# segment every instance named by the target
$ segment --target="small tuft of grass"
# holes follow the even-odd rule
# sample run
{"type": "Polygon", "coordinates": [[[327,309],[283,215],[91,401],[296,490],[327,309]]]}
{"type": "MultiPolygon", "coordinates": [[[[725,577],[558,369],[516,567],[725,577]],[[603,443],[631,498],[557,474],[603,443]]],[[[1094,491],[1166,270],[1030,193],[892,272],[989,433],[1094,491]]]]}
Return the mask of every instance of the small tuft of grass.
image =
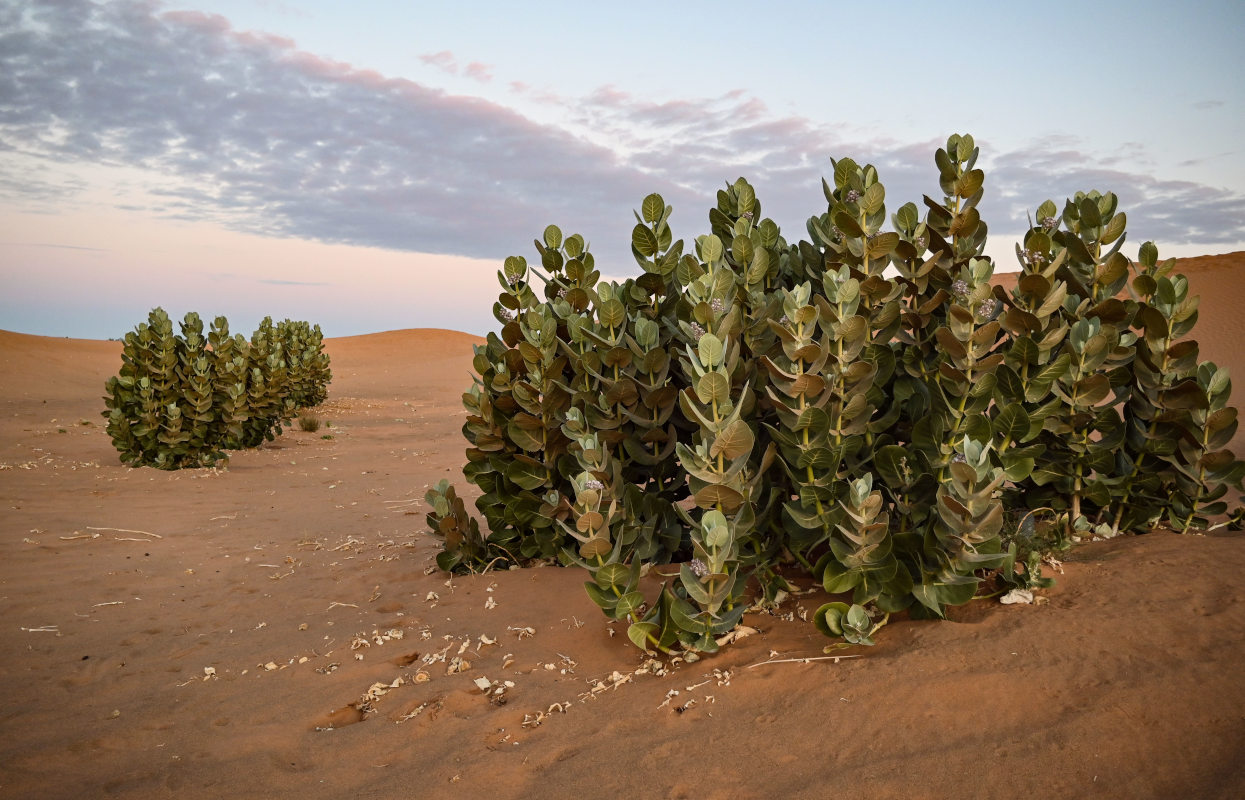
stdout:
{"type": "Polygon", "coordinates": [[[314,433],[320,429],[321,425],[321,421],[319,417],[309,413],[302,413],[298,418],[299,427],[302,431],[314,433]]]}
{"type": "Polygon", "coordinates": [[[320,437],[323,440],[333,440],[335,437],[331,434],[327,434],[320,437]]]}

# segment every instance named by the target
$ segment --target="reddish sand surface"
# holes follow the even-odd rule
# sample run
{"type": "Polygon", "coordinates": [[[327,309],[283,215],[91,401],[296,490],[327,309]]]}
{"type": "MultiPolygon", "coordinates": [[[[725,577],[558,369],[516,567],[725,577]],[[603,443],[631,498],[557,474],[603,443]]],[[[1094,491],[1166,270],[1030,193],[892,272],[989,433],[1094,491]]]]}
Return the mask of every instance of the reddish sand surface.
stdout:
{"type": "MultiPolygon", "coordinates": [[[[236,454],[226,469],[167,472],[121,467],[99,417],[103,381],[119,368],[119,344],[0,333],[0,797],[227,797],[383,798],[670,797],[1245,797],[1245,587],[1235,569],[1245,562],[1242,534],[1178,536],[1163,532],[1084,545],[1070,553],[1041,606],[1004,606],[983,599],[956,610],[950,622],[895,622],[880,633],[877,646],[818,661],[826,641],[804,618],[826,599],[818,590],[791,597],[778,615],[748,614],[745,623],[760,631],[694,663],[671,663],[661,675],[590,602],[579,571],[547,567],[451,578],[433,568],[438,542],[424,530],[425,488],[446,476],[463,486],[460,393],[468,384],[473,337],[448,331],[416,330],[330,340],[334,380],[319,432],[290,431],[262,449],[236,454]],[[495,703],[476,686],[480,677],[506,688],[495,703]]],[[[1245,383],[1245,252],[1181,262],[1202,302],[1201,354],[1227,365],[1245,383]]]]}

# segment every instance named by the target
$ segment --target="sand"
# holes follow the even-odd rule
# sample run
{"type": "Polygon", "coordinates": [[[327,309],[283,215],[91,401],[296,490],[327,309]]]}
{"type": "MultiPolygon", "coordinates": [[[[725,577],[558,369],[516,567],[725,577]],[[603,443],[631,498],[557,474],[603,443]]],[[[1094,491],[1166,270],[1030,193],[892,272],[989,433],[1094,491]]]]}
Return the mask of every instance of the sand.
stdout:
{"type": "MultiPolygon", "coordinates": [[[[899,622],[886,627],[875,648],[848,650],[843,660],[785,661],[820,657],[827,641],[802,619],[826,599],[816,590],[787,602],[791,617],[751,614],[744,622],[759,631],[714,655],[655,674],[617,625],[613,631],[582,589],[583,573],[550,567],[450,579],[433,568],[438,542],[424,531],[424,488],[447,476],[463,487],[460,393],[469,383],[471,336],[447,331],[416,330],[328,340],[335,375],[320,432],[290,431],[268,446],[234,456],[227,470],[166,472],[121,467],[99,417],[103,381],[119,369],[119,343],[0,335],[0,797],[223,797],[379,798],[660,797],[1245,797],[1245,588],[1234,568],[1245,562],[1243,535],[1182,536],[1157,532],[1074,549],[1040,607],[974,601],[945,622],[899,622]],[[506,689],[493,703],[475,683],[481,677],[506,689]]],[[[1245,252],[1182,262],[1202,300],[1201,351],[1245,377],[1241,309],[1245,296],[1245,252]]]]}

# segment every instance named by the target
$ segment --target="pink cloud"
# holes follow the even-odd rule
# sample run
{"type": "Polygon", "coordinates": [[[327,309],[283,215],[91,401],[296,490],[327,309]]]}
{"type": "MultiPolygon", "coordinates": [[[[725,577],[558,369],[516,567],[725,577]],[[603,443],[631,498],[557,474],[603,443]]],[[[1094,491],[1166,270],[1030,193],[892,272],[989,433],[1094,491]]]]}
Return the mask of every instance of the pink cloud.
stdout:
{"type": "Polygon", "coordinates": [[[489,82],[493,79],[492,66],[479,62],[470,62],[464,70],[464,74],[468,77],[481,82],[489,82]]]}
{"type": "Polygon", "coordinates": [[[419,55],[420,61],[450,74],[458,75],[458,66],[457,61],[453,54],[449,51],[438,51],[440,52],[429,54],[419,55]]]}

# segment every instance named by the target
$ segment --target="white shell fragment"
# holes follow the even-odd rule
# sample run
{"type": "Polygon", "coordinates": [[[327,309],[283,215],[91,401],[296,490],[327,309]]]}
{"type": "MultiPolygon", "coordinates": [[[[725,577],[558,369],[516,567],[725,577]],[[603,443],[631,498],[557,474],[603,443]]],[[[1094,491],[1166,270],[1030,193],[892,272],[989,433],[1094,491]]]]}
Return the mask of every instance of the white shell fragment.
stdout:
{"type": "Polygon", "coordinates": [[[1032,591],[1025,589],[1015,588],[1000,598],[1000,603],[1005,604],[1034,604],[1034,596],[1032,591]]]}

